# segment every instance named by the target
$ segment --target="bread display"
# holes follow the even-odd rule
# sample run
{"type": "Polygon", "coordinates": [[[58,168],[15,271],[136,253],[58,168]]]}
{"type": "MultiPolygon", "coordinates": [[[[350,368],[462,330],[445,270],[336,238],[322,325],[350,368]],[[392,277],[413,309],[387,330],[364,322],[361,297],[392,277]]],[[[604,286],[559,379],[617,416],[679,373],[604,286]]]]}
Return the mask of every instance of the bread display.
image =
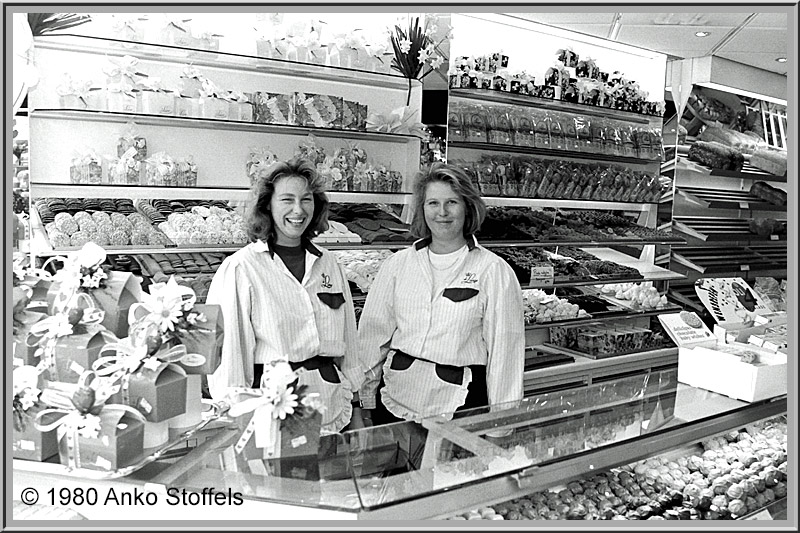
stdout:
{"type": "Polygon", "coordinates": [[[712,127],[706,127],[699,136],[699,140],[707,142],[717,142],[738,150],[746,154],[752,154],[761,147],[766,147],[764,140],[751,135],[746,134],[726,128],[712,127]]]}
{"type": "Polygon", "coordinates": [[[753,184],[750,189],[750,194],[774,205],[782,206],[786,206],[787,202],[787,192],[772,186],[767,183],[759,181],[753,184]]]}
{"type": "Polygon", "coordinates": [[[750,160],[750,164],[755,167],[775,175],[781,176],[786,174],[787,166],[787,158],[786,151],[780,150],[758,149],[754,151],[750,160]]]}
{"type": "Polygon", "coordinates": [[[714,169],[737,171],[741,171],[744,164],[744,158],[741,152],[733,148],[726,146],[715,141],[708,142],[702,141],[696,141],[691,147],[688,155],[690,160],[694,161],[714,169]]]}

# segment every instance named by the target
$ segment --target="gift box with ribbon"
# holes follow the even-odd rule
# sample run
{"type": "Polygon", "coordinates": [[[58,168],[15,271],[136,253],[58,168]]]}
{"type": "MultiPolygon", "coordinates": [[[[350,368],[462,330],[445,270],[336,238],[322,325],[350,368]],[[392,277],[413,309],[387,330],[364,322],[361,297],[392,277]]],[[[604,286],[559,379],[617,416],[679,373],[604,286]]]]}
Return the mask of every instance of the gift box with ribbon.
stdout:
{"type": "Polygon", "coordinates": [[[127,334],[127,324],[128,310],[132,304],[138,301],[141,294],[141,279],[129,272],[105,271],[101,266],[106,260],[105,249],[90,241],[79,250],[71,253],[64,260],[64,266],[55,276],[47,295],[49,313],[54,314],[65,310],[80,293],[75,305],[85,308],[97,308],[103,311],[102,326],[121,338],[127,334]]]}
{"type": "Polygon", "coordinates": [[[39,370],[33,366],[27,365],[23,365],[14,367],[13,374],[13,396],[12,405],[13,415],[12,456],[17,459],[42,461],[58,454],[58,444],[55,431],[42,432],[34,427],[34,421],[37,415],[44,407],[39,401],[39,396],[44,383],[39,370]]]}
{"type": "Polygon", "coordinates": [[[147,75],[138,71],[139,65],[139,60],[135,57],[128,55],[120,57],[113,57],[108,59],[108,63],[101,68],[107,77],[106,81],[108,85],[121,85],[132,86],[137,83],[138,78],[148,77],[147,75]]]}
{"type": "Polygon", "coordinates": [[[176,173],[175,162],[173,158],[165,152],[159,152],[154,154],[146,160],[146,183],[150,186],[175,186],[176,182],[176,173]]]}
{"type": "MultiPolygon", "coordinates": [[[[271,461],[299,458],[304,458],[313,465],[318,459],[322,413],[322,407],[316,394],[306,394],[304,387],[296,388],[297,376],[285,361],[278,361],[266,365],[260,388],[236,388],[230,390],[227,397],[231,407],[228,413],[240,426],[242,434],[234,446],[238,461],[252,468],[254,462],[264,468],[264,460],[271,461]]],[[[289,472],[280,474],[284,477],[292,477],[289,472]]]]}
{"type": "Polygon", "coordinates": [[[12,353],[14,360],[19,360],[21,364],[34,366],[39,363],[39,357],[35,355],[36,347],[27,345],[26,341],[32,327],[36,323],[44,319],[47,315],[41,313],[29,311],[26,308],[30,301],[30,297],[32,290],[26,286],[15,286],[12,291],[13,295],[13,336],[12,353]]]}
{"type": "Polygon", "coordinates": [[[579,55],[573,51],[571,47],[568,46],[564,48],[557,51],[557,60],[564,64],[566,67],[573,68],[577,67],[579,60],[579,55]]]}
{"type": "Polygon", "coordinates": [[[175,116],[190,118],[197,118],[201,116],[200,105],[200,97],[175,96],[175,116]]]}
{"type": "Polygon", "coordinates": [[[110,398],[112,402],[132,406],[140,411],[148,422],[162,422],[186,412],[186,401],[187,381],[186,374],[181,367],[175,364],[160,362],[155,366],[150,366],[143,364],[139,369],[128,376],[126,384],[121,385],[120,391],[110,398]]]}
{"type": "Polygon", "coordinates": [[[198,172],[198,168],[191,154],[189,156],[175,159],[175,184],[179,187],[193,187],[197,186],[198,172]]]}
{"type": "MultiPolygon", "coordinates": [[[[142,181],[142,176],[144,169],[143,162],[135,159],[133,153],[126,153],[121,157],[109,163],[109,176],[111,184],[134,185],[139,185],[142,181]]],[[[130,150],[135,152],[135,148],[130,150]]]]}
{"type": "Polygon", "coordinates": [[[189,48],[193,46],[193,39],[191,29],[191,19],[177,14],[165,14],[164,26],[161,28],[160,37],[163,44],[189,48]]]}
{"type": "Polygon", "coordinates": [[[122,113],[137,113],[137,99],[133,84],[121,82],[109,84],[107,88],[108,94],[107,103],[108,111],[122,113]]]}
{"type": "Polygon", "coordinates": [[[256,92],[251,99],[254,107],[254,118],[256,123],[275,124],[295,124],[295,102],[293,94],[283,94],[263,92],[256,92]]]}
{"type": "Polygon", "coordinates": [[[167,90],[161,83],[160,77],[150,77],[139,81],[137,85],[138,108],[141,113],[166,116],[174,116],[175,112],[175,97],[173,92],[167,90]]]}
{"type": "Polygon", "coordinates": [[[102,183],[103,172],[102,167],[104,159],[93,150],[89,149],[85,149],[75,153],[71,161],[70,172],[70,182],[74,184],[98,184],[102,183]]]}
{"type": "Polygon", "coordinates": [[[341,120],[343,101],[341,97],[298,92],[294,94],[295,125],[324,128],[332,128],[341,127],[341,120]]]}
{"type": "Polygon", "coordinates": [[[135,123],[129,122],[124,130],[120,135],[117,142],[117,156],[122,157],[127,154],[134,159],[138,161],[143,161],[147,155],[147,146],[146,139],[138,133],[138,129],[135,123]],[[128,154],[131,149],[133,151],[128,154]]]}
{"type": "Polygon", "coordinates": [[[43,392],[39,400],[48,407],[39,412],[34,421],[35,427],[41,431],[57,431],[60,461],[63,465],[73,468],[106,471],[114,471],[132,464],[141,459],[143,450],[144,418],[139,412],[128,406],[104,403],[114,391],[114,386],[107,380],[96,377],[94,373],[86,371],[76,384],[52,383],[43,392]]]}
{"type": "Polygon", "coordinates": [[[271,167],[278,159],[276,155],[268,147],[262,148],[251,148],[248,159],[245,166],[250,185],[252,185],[259,179],[266,176],[269,172],[271,167]]]}

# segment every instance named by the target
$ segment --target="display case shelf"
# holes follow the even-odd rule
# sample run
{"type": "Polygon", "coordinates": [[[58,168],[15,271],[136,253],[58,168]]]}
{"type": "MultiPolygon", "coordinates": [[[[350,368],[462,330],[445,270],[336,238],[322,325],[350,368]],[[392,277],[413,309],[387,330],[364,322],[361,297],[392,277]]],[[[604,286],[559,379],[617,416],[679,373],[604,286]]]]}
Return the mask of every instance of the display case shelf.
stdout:
{"type": "Polygon", "coordinates": [[[555,208],[582,209],[619,210],[623,211],[638,212],[648,211],[654,207],[657,203],[640,203],[591,200],[557,199],[535,198],[529,198],[505,196],[483,196],[486,205],[493,206],[524,207],[539,208],[551,207],[555,208]]]}
{"type": "Polygon", "coordinates": [[[278,135],[307,136],[311,134],[323,138],[346,139],[404,144],[413,142],[417,142],[421,139],[413,135],[403,134],[301,126],[199,118],[154,115],[138,113],[122,113],[106,111],[68,109],[40,109],[32,112],[31,119],[42,119],[116,123],[124,125],[132,121],[139,125],[179,128],[193,128],[212,131],[232,131],[278,135]]]}
{"type": "MultiPolygon", "coordinates": [[[[35,189],[37,197],[44,198],[50,197],[67,198],[105,198],[203,200],[227,200],[244,201],[249,198],[250,189],[245,187],[165,187],[108,184],[94,185],[70,184],[60,184],[40,182],[34,182],[30,185],[35,189]]],[[[406,204],[410,202],[411,193],[393,193],[362,191],[328,191],[326,194],[331,203],[371,203],[406,204]]]]}
{"type": "Polygon", "coordinates": [[[607,108],[579,103],[573,103],[557,100],[517,94],[508,92],[482,89],[449,89],[449,97],[477,100],[488,103],[505,104],[540,108],[550,110],[578,113],[603,118],[619,120],[632,123],[649,124],[651,119],[661,121],[664,117],[647,115],[627,111],[607,108]]]}
{"type": "Polygon", "coordinates": [[[128,55],[147,60],[171,63],[190,63],[197,67],[216,67],[235,71],[260,72],[317,80],[353,83],[364,86],[407,90],[410,82],[415,86],[421,85],[418,80],[409,80],[398,73],[380,73],[342,67],[275,59],[235,53],[194,49],[169,45],[127,41],[109,38],[85,36],[69,34],[50,36],[36,36],[35,41],[36,48],[73,52],[103,56],[119,57],[128,55]]]}
{"type": "Polygon", "coordinates": [[[690,238],[711,243],[723,243],[727,245],[735,243],[744,243],[772,241],[786,242],[786,235],[759,235],[749,232],[749,219],[731,219],[696,217],[674,217],[673,222],[673,230],[683,234],[690,238]]]}
{"type": "Polygon", "coordinates": [[[591,316],[530,324],[525,325],[526,330],[543,329],[559,326],[576,326],[597,323],[601,323],[606,320],[615,320],[656,316],[665,313],[673,313],[682,311],[679,306],[671,305],[666,305],[655,309],[643,310],[637,310],[629,308],[616,312],[611,312],[599,314],[592,314],[591,316]]]}
{"type": "Polygon", "coordinates": [[[662,172],[667,172],[674,169],[680,172],[691,172],[709,176],[732,178],[743,180],[781,182],[787,182],[786,176],[777,176],[758,169],[746,162],[741,172],[717,169],[712,169],[683,157],[678,157],[677,162],[668,162],[662,165],[662,172]]]}
{"type": "Polygon", "coordinates": [[[686,244],[685,240],[679,237],[671,238],[638,239],[630,238],[621,238],[605,240],[548,240],[515,241],[492,240],[482,241],[479,236],[479,241],[481,245],[487,248],[517,247],[521,248],[544,247],[559,247],[563,246],[578,247],[608,247],[618,245],[634,246],[643,245],[651,245],[658,244],[665,245],[686,244]]]}
{"type": "Polygon", "coordinates": [[[509,153],[536,156],[545,156],[591,163],[598,161],[631,165],[646,165],[658,163],[661,159],[653,160],[604,154],[551,149],[504,144],[485,143],[462,141],[449,141],[448,146],[448,155],[453,156],[451,151],[466,150],[472,151],[509,153]]]}
{"type": "Polygon", "coordinates": [[[721,273],[759,271],[786,268],[785,251],[782,266],[779,258],[760,254],[752,249],[743,247],[707,248],[672,248],[672,259],[685,266],[702,274],[717,274],[721,273]]]}
{"type": "Polygon", "coordinates": [[[677,189],[679,194],[688,201],[702,209],[717,209],[759,211],[782,212],[786,212],[786,207],[771,204],[753,195],[746,191],[736,191],[697,187],[682,186],[677,189]]]}

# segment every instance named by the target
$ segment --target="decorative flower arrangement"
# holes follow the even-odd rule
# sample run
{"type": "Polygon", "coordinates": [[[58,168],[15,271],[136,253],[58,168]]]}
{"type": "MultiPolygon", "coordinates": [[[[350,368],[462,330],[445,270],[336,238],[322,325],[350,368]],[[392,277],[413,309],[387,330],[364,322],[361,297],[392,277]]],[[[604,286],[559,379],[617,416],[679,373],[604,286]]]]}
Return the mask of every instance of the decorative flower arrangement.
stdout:
{"type": "Polygon", "coordinates": [[[38,387],[39,372],[35,367],[28,365],[21,365],[14,368],[13,373],[13,383],[12,387],[13,397],[12,403],[14,428],[18,431],[24,431],[27,424],[28,410],[38,403],[41,391],[38,387]]]}
{"type": "Polygon", "coordinates": [[[438,30],[438,16],[427,14],[423,25],[421,28],[419,17],[415,17],[409,21],[407,28],[396,25],[394,29],[390,34],[390,39],[395,55],[390,66],[409,79],[409,90],[407,100],[407,106],[410,101],[410,79],[421,79],[440,67],[446,59],[439,48],[441,44],[452,36],[452,28],[439,42],[434,42],[433,36],[438,30]],[[422,73],[426,65],[430,66],[427,72],[422,73]]]}
{"type": "Polygon", "coordinates": [[[207,322],[204,314],[194,310],[196,295],[191,288],[178,284],[173,275],[166,283],[155,283],[150,285],[148,293],[142,293],[142,301],[131,306],[129,313],[129,321],[130,325],[151,323],[155,325],[162,336],[167,337],[162,340],[168,340],[172,337],[190,333],[199,328],[201,324],[207,322]]]}
{"type": "Polygon", "coordinates": [[[264,450],[264,457],[271,457],[279,452],[280,433],[281,423],[312,418],[315,414],[324,412],[324,407],[317,393],[308,393],[305,385],[297,385],[299,375],[293,370],[287,361],[273,361],[265,366],[259,388],[231,388],[228,396],[231,406],[228,412],[229,416],[236,418],[252,413],[251,418],[234,448],[239,454],[251,438],[255,434],[255,446],[264,450]]]}

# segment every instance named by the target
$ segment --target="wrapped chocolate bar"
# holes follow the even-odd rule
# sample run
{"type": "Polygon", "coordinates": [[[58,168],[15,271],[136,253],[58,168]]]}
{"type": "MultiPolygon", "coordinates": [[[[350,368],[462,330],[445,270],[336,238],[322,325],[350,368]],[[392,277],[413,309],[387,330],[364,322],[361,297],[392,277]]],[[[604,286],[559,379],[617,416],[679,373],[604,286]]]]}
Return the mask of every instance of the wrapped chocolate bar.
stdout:
{"type": "MultiPolygon", "coordinates": [[[[535,147],[535,133],[533,123],[526,109],[522,108],[518,108],[513,110],[510,114],[511,125],[513,130],[513,139],[516,146],[535,147]]],[[[448,132],[450,132],[450,127],[448,124],[448,132]]]]}
{"type": "Polygon", "coordinates": [[[341,123],[342,129],[349,130],[359,130],[359,114],[358,103],[350,100],[343,99],[341,123]]]}
{"type": "Polygon", "coordinates": [[[174,159],[165,152],[159,152],[154,154],[146,160],[146,184],[150,186],[175,186],[176,182],[176,172],[174,159]]]}
{"type": "Polygon", "coordinates": [[[572,68],[576,68],[579,62],[579,58],[578,54],[574,52],[571,46],[566,46],[566,47],[557,51],[557,60],[567,67],[572,68]]]}
{"type": "Polygon", "coordinates": [[[193,157],[190,155],[183,158],[177,158],[175,161],[175,185],[179,187],[197,187],[198,171],[197,165],[194,161],[193,157]]]}
{"type": "Polygon", "coordinates": [[[34,421],[39,412],[45,407],[39,400],[44,383],[39,370],[33,366],[23,365],[14,367],[12,376],[13,384],[12,410],[13,415],[12,456],[17,459],[43,461],[58,454],[58,444],[56,432],[52,430],[45,432],[39,431],[34,425],[34,421]]]}
{"type": "Polygon", "coordinates": [[[487,142],[487,133],[486,116],[487,112],[484,106],[476,104],[465,106],[463,114],[464,125],[466,133],[466,140],[470,142],[487,142]]]}
{"type": "Polygon", "coordinates": [[[262,92],[255,92],[252,99],[254,107],[254,114],[255,122],[259,123],[274,124],[295,124],[295,114],[294,95],[262,92]]]}
{"type": "Polygon", "coordinates": [[[175,112],[175,97],[173,92],[167,90],[163,85],[159,77],[149,77],[141,80],[137,83],[138,107],[139,111],[146,114],[170,116],[174,116],[175,112]]]}
{"type": "Polygon", "coordinates": [[[33,425],[42,432],[57,431],[58,446],[61,463],[72,469],[114,471],[133,464],[142,458],[143,452],[144,419],[140,413],[128,406],[106,403],[116,388],[110,380],[98,377],[92,372],[86,371],[76,384],[53,383],[41,393],[40,401],[48,407],[38,412],[33,425]]]}
{"type": "Polygon", "coordinates": [[[108,95],[107,102],[108,111],[122,113],[127,113],[131,114],[137,112],[137,101],[136,92],[134,92],[134,85],[122,82],[118,83],[109,84],[107,88],[108,95]]]}
{"type": "Polygon", "coordinates": [[[452,141],[463,141],[467,140],[466,136],[466,132],[463,121],[464,106],[458,101],[451,101],[448,107],[448,122],[447,126],[448,138],[452,141]]]}
{"type": "Polygon", "coordinates": [[[513,144],[513,140],[508,110],[505,106],[487,106],[487,138],[489,143],[496,144],[513,144]]]}
{"type": "Polygon", "coordinates": [[[259,179],[268,175],[270,168],[278,159],[276,155],[267,147],[262,148],[251,148],[246,165],[246,172],[251,186],[259,179]]]}
{"type": "Polygon", "coordinates": [[[70,182],[74,184],[98,184],[102,183],[103,173],[102,169],[103,161],[102,157],[93,150],[89,149],[83,149],[80,151],[76,151],[73,155],[70,168],[70,182]]]}

